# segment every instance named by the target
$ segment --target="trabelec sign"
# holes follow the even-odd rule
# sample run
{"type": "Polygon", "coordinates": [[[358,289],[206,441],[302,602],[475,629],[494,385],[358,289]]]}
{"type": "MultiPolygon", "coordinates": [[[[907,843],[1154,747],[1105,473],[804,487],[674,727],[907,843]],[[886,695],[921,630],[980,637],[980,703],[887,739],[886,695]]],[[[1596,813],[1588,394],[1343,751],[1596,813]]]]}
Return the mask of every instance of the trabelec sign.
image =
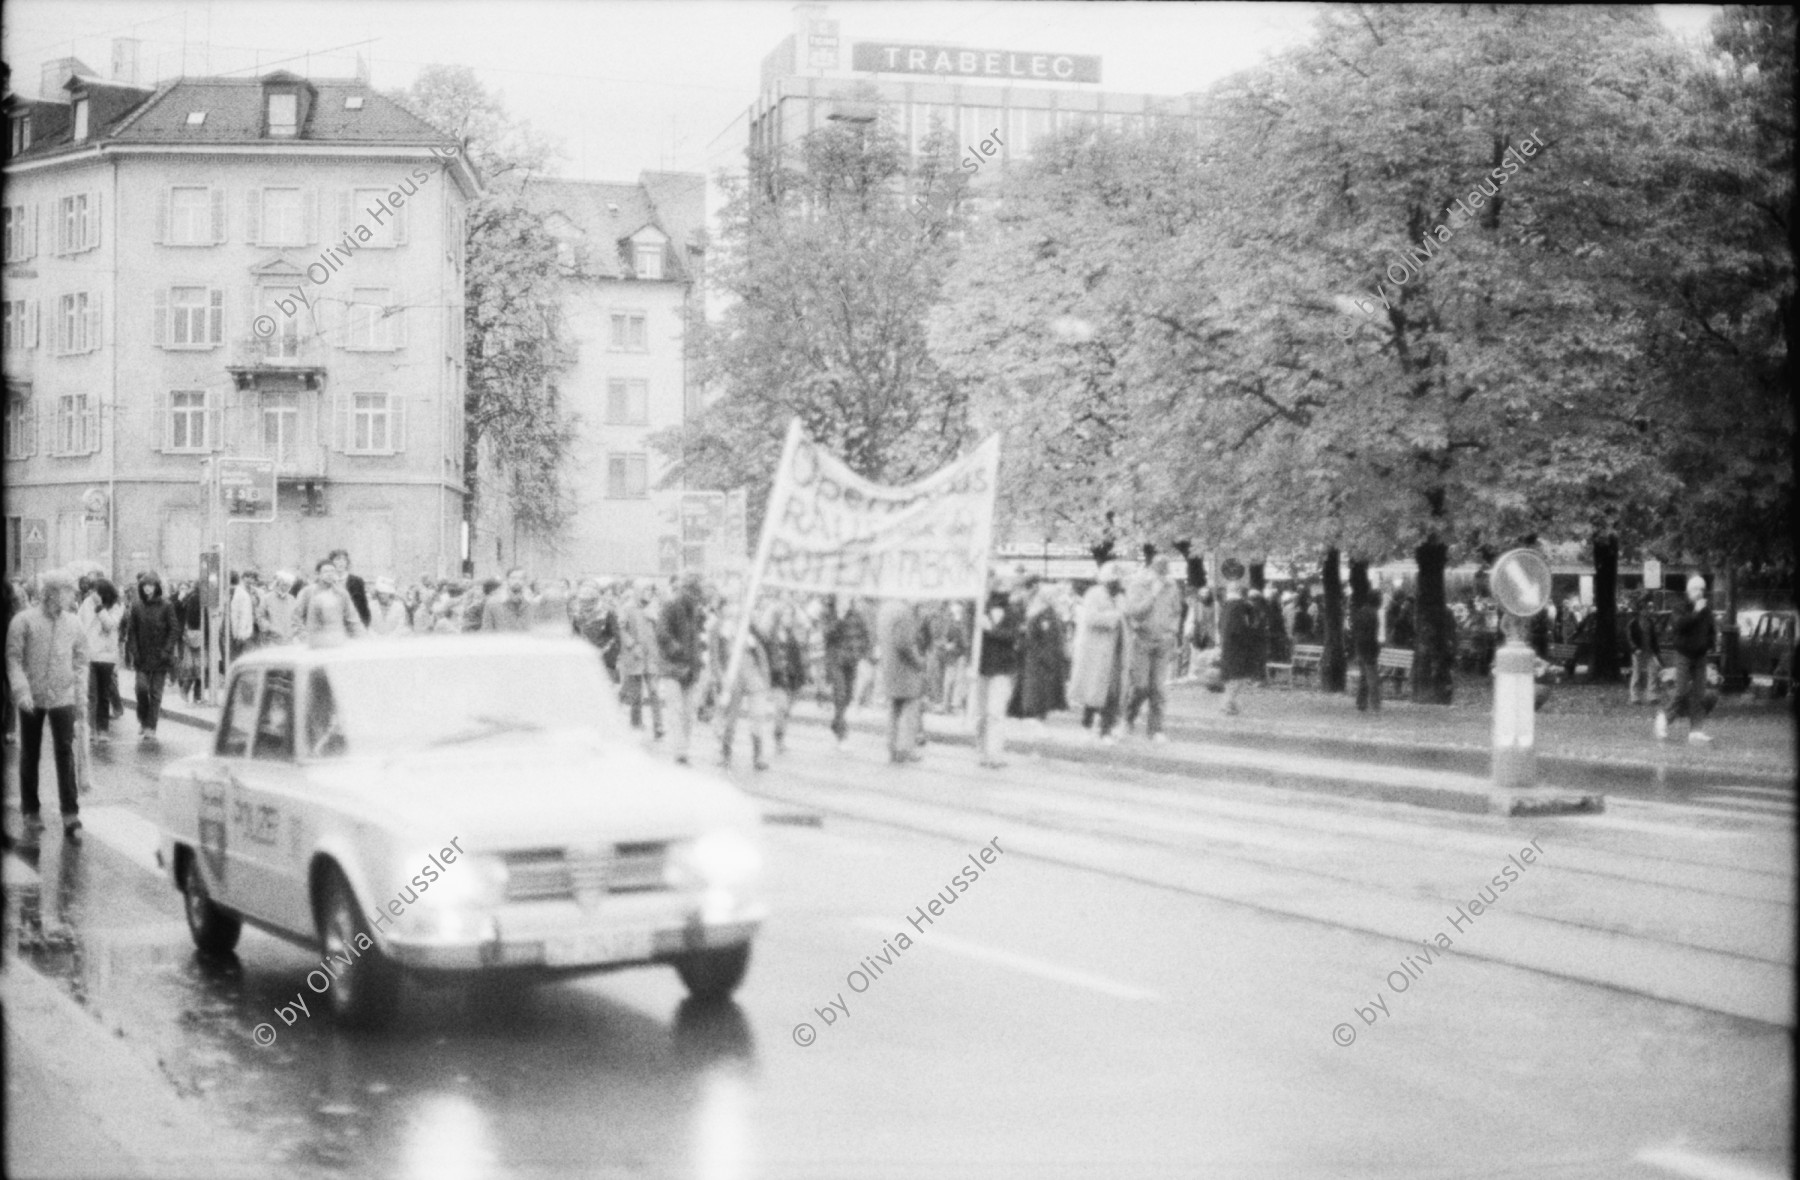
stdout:
{"type": "Polygon", "coordinates": [[[852,68],[859,71],[886,72],[1000,79],[1018,79],[1096,83],[1100,82],[1100,56],[1012,52],[1001,50],[981,50],[935,45],[880,42],[858,42],[853,45],[852,68]]]}

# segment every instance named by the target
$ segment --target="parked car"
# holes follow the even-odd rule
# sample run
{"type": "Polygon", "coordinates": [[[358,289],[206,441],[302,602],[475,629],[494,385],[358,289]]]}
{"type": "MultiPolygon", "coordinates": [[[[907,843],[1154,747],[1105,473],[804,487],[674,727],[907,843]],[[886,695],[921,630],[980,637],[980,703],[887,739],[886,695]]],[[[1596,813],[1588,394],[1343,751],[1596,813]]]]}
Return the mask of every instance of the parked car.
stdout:
{"type": "Polygon", "coordinates": [[[348,1024],[379,1022],[392,1011],[403,976],[552,978],[637,965],[670,964],[697,998],[728,997],[742,981],[765,909],[759,895],[759,813],[748,796],[724,781],[652,758],[618,716],[615,693],[596,650],[579,640],[478,634],[406,641],[365,640],[322,649],[293,646],[260,650],[235,662],[211,750],[170,764],[160,776],[160,864],[183,895],[192,941],[204,954],[230,953],[245,922],[329,956],[326,1007],[348,1024]]]}
{"type": "Polygon", "coordinates": [[[1740,657],[1753,685],[1770,688],[1777,697],[1791,689],[1797,631],[1800,632],[1800,612],[1789,610],[1763,610],[1740,641],[1740,657]]]}

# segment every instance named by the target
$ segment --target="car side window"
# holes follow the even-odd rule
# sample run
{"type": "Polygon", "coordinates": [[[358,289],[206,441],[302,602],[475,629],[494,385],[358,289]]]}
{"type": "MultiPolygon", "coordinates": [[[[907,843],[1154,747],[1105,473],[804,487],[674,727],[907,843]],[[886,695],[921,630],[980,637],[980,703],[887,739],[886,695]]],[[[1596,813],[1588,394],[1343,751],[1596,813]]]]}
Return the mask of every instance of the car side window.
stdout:
{"type": "Polygon", "coordinates": [[[249,669],[238,673],[232,683],[225,709],[219,728],[215,753],[222,757],[244,757],[249,749],[258,690],[261,678],[261,669],[249,669]]]}
{"type": "Polygon", "coordinates": [[[306,722],[306,750],[309,757],[331,757],[344,755],[346,748],[345,740],[338,723],[334,697],[324,669],[314,669],[309,680],[309,698],[306,722]]]}
{"type": "Polygon", "coordinates": [[[274,760],[291,760],[293,756],[293,726],[294,708],[293,673],[290,669],[280,668],[266,671],[262,702],[254,738],[253,758],[274,760]]]}

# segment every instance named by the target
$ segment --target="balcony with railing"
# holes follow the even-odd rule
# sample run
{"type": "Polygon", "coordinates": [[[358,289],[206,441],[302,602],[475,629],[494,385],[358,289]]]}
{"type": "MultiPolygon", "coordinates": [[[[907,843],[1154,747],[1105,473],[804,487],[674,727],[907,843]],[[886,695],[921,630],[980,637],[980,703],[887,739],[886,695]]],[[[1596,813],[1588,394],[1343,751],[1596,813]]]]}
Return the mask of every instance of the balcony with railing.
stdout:
{"type": "Polygon", "coordinates": [[[248,390],[238,395],[240,400],[227,411],[231,418],[226,434],[226,451],[230,456],[274,460],[278,480],[317,480],[327,475],[326,417],[318,392],[292,392],[248,390]]]}
{"type": "Polygon", "coordinates": [[[240,390],[260,389],[273,384],[310,389],[318,389],[326,371],[326,349],[318,338],[279,332],[266,337],[254,336],[234,341],[227,367],[240,390]]]}

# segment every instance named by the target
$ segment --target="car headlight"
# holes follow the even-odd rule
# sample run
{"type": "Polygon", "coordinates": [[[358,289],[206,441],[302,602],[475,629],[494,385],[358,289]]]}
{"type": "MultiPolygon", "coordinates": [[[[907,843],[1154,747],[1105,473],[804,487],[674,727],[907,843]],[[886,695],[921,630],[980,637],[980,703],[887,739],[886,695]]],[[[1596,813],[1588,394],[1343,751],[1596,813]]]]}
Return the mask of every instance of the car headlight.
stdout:
{"type": "MultiPolygon", "coordinates": [[[[466,854],[452,863],[444,864],[435,880],[427,880],[417,875],[409,885],[416,889],[422,880],[426,887],[418,892],[419,905],[438,909],[455,908],[480,908],[500,905],[505,901],[508,878],[507,866],[499,857],[466,854]]],[[[413,863],[427,863],[429,856],[414,858],[413,863]]]]}
{"type": "Polygon", "coordinates": [[[732,829],[717,829],[680,846],[669,860],[672,876],[685,879],[671,880],[670,884],[733,888],[744,886],[761,872],[763,858],[755,843],[740,832],[732,829]]]}

